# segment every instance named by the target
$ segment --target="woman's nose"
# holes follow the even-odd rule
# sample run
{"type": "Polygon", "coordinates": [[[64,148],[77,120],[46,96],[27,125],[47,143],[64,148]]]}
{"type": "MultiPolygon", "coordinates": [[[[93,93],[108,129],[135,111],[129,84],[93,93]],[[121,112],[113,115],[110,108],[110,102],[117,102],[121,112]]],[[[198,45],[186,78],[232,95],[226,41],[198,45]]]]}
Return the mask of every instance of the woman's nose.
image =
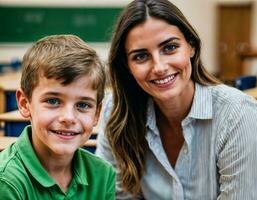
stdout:
{"type": "Polygon", "coordinates": [[[161,75],[165,73],[166,73],[166,72],[168,68],[167,66],[168,66],[166,62],[163,59],[162,60],[160,55],[154,55],[153,58],[153,72],[159,75],[161,75]]]}

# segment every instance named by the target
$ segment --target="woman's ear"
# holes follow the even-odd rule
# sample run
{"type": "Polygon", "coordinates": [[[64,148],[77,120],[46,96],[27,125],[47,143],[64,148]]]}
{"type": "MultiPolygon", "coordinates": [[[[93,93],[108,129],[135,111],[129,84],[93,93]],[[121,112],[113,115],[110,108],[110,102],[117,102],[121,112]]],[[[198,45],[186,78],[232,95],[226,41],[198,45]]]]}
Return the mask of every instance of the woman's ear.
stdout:
{"type": "Polygon", "coordinates": [[[189,44],[191,48],[190,54],[190,58],[193,58],[195,54],[195,46],[193,40],[191,40],[190,39],[189,44]]]}
{"type": "Polygon", "coordinates": [[[193,58],[195,54],[195,48],[193,47],[191,47],[190,58],[193,58]]]}
{"type": "Polygon", "coordinates": [[[21,88],[19,88],[18,90],[17,88],[16,95],[16,99],[18,106],[18,108],[21,114],[24,118],[28,118],[30,117],[29,102],[28,98],[26,96],[21,88]]]}

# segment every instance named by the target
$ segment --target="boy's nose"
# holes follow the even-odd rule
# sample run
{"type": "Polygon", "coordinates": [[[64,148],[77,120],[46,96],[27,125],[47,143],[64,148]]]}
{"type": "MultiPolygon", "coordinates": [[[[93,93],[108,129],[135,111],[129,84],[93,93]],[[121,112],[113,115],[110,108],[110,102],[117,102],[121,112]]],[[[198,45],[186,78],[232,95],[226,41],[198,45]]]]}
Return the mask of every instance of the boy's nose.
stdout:
{"type": "Polygon", "coordinates": [[[74,124],[76,121],[76,117],[75,112],[73,108],[74,107],[68,106],[64,107],[63,108],[59,116],[59,121],[62,123],[70,124],[74,124]]]}

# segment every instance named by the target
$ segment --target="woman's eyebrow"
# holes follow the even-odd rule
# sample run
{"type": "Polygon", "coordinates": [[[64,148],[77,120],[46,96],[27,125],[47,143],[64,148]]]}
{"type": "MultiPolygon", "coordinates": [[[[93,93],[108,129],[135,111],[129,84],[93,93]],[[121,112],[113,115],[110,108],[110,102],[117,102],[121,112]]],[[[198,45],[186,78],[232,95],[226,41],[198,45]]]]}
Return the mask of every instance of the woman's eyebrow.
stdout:
{"type": "Polygon", "coordinates": [[[135,49],[127,53],[128,56],[131,54],[140,52],[144,51],[148,51],[147,50],[146,48],[141,48],[143,49],[135,49]]]}
{"type": "Polygon", "coordinates": [[[159,44],[158,43],[158,47],[160,47],[167,43],[168,43],[174,40],[179,40],[179,38],[177,37],[171,37],[167,39],[159,44]]]}
{"type": "MultiPolygon", "coordinates": [[[[159,44],[158,43],[158,47],[160,47],[167,43],[168,43],[174,40],[179,40],[179,38],[177,37],[171,37],[167,39],[159,44]]],[[[145,48],[141,48],[143,49],[135,49],[127,53],[128,56],[131,54],[139,52],[147,51],[147,49],[145,48]]]]}

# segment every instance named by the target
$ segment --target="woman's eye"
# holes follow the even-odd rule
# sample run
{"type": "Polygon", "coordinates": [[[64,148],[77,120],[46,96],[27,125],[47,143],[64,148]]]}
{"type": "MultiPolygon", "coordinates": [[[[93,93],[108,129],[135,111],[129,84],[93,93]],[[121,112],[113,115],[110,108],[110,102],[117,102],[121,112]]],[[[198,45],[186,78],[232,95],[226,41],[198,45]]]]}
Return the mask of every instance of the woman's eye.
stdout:
{"type": "Polygon", "coordinates": [[[77,108],[83,110],[87,109],[91,106],[87,103],[83,102],[79,102],[78,104],[77,102],[77,108]]]}
{"type": "Polygon", "coordinates": [[[140,53],[138,54],[137,54],[133,56],[133,60],[137,61],[142,62],[146,60],[147,60],[148,56],[148,54],[146,53],[140,53]]]}
{"type": "Polygon", "coordinates": [[[59,105],[60,103],[61,102],[57,99],[53,98],[49,99],[47,99],[46,102],[51,105],[59,105]]]}
{"type": "Polygon", "coordinates": [[[173,44],[166,44],[163,48],[164,53],[168,54],[174,51],[178,46],[173,44]]]}

